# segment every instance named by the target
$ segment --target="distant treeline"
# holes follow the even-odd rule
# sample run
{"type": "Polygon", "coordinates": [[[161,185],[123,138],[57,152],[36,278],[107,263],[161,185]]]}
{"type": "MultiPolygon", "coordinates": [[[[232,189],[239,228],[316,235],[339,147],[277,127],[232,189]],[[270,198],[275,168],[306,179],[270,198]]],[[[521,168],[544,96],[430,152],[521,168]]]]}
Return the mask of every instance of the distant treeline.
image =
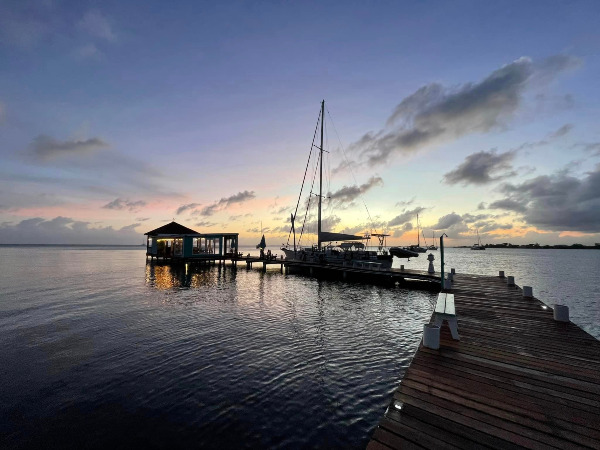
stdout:
{"type": "MultiPolygon", "coordinates": [[[[537,243],[533,244],[518,245],[509,243],[503,243],[499,244],[485,244],[484,247],[489,248],[500,248],[541,249],[600,249],[600,243],[596,243],[593,245],[585,245],[576,243],[571,245],[541,245],[537,243]]],[[[460,248],[468,248],[471,246],[461,246],[460,248]]]]}

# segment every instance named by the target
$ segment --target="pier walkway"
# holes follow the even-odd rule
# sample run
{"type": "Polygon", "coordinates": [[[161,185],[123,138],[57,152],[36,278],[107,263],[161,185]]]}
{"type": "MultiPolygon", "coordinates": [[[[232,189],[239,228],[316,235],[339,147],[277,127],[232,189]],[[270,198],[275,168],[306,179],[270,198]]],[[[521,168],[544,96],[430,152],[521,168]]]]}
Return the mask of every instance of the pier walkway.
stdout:
{"type": "Polygon", "coordinates": [[[554,321],[552,309],[537,299],[524,297],[520,287],[507,285],[506,278],[456,274],[451,291],[454,295],[460,340],[453,340],[446,323],[442,326],[439,350],[433,350],[420,345],[388,409],[373,434],[367,449],[428,448],[438,449],[461,448],[559,448],[563,449],[600,448],[600,342],[574,324],[554,321]]]}

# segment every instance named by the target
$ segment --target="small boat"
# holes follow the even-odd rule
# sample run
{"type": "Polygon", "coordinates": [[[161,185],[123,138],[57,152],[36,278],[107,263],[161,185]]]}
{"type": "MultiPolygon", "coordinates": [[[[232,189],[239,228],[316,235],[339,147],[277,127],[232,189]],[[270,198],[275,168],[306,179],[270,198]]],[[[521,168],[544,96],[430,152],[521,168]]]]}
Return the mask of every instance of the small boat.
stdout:
{"type": "Polygon", "coordinates": [[[485,246],[482,246],[481,243],[479,235],[477,229],[477,234],[478,242],[471,247],[471,250],[484,250],[486,249],[485,246]]]}

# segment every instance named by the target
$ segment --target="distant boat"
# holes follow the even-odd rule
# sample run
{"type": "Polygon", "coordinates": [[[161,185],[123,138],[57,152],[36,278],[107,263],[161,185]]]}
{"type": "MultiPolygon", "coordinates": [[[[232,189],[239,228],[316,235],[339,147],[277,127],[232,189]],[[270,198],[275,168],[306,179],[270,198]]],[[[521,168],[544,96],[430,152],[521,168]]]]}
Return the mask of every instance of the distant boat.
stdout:
{"type": "Polygon", "coordinates": [[[264,250],[266,247],[266,243],[265,236],[263,233],[262,238],[259,243],[256,247],[258,249],[264,250]]]}
{"type": "Polygon", "coordinates": [[[438,250],[438,246],[437,248],[435,237],[433,231],[432,233],[432,241],[433,241],[432,245],[431,245],[426,248],[429,250],[438,250]]]}
{"type": "Polygon", "coordinates": [[[480,237],[479,236],[478,231],[477,229],[477,234],[478,242],[471,247],[471,250],[483,250],[487,249],[485,247],[481,245],[480,237]]]}
{"type": "Polygon", "coordinates": [[[420,242],[420,227],[419,223],[418,214],[417,215],[417,236],[418,240],[417,245],[412,245],[405,247],[403,247],[407,250],[418,253],[425,253],[427,252],[427,248],[423,247],[421,247],[420,242]]]}

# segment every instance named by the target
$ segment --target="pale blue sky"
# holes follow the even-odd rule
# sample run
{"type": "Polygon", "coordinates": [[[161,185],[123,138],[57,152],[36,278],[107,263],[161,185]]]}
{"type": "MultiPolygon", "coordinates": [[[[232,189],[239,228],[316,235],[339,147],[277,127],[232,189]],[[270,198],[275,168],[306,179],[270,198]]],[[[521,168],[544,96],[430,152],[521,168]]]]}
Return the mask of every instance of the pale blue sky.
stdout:
{"type": "MultiPolygon", "coordinates": [[[[349,198],[334,211],[337,230],[386,229],[398,244],[414,241],[414,218],[399,224],[399,217],[420,210],[424,227],[448,232],[455,244],[469,243],[476,227],[488,242],[592,243],[600,241],[600,136],[596,125],[599,107],[599,3],[594,1],[400,2],[216,2],[26,1],[0,3],[0,242],[139,243],[140,234],[173,219],[198,231],[237,230],[251,244],[262,221],[268,240],[279,243],[286,236],[286,221],[296,200],[321,101],[324,97],[347,155],[354,163],[354,178],[348,173],[331,179],[332,193],[355,182],[366,186],[361,197],[349,198]],[[367,203],[374,225],[369,225],[361,203],[367,203]]],[[[330,125],[331,168],[337,167],[337,138],[330,125]]]]}

